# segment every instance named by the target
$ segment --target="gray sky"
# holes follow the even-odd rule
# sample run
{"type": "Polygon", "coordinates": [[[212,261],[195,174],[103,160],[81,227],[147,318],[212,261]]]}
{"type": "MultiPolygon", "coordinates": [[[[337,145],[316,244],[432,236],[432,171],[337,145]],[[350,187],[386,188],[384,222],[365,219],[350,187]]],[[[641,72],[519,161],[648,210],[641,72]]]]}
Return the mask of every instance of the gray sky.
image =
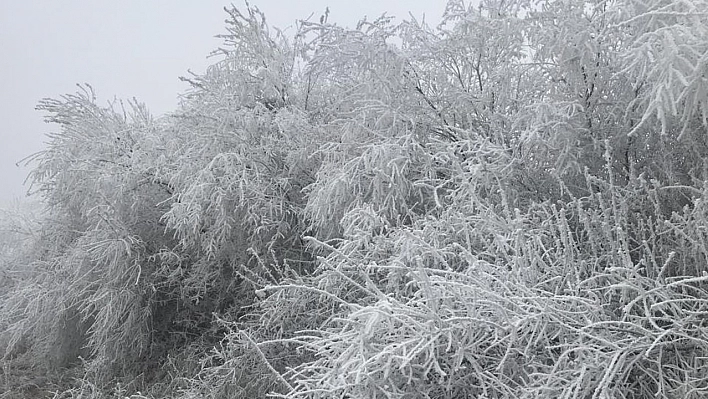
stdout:
{"type": "MultiPolygon", "coordinates": [[[[224,32],[226,13],[222,10],[232,2],[219,0],[133,0],[111,1],[79,0],[0,0],[0,72],[3,82],[0,99],[0,208],[23,196],[28,188],[22,185],[29,169],[15,165],[18,161],[42,149],[46,134],[56,129],[42,121],[42,114],[34,109],[40,99],[75,92],[77,83],[90,83],[103,103],[113,98],[135,98],[145,103],[155,116],[174,110],[178,96],[187,86],[177,78],[186,75],[188,69],[201,74],[212,61],[205,57],[222,43],[213,36],[224,32]]],[[[438,23],[446,0],[339,0],[251,0],[250,4],[257,6],[264,12],[270,24],[281,28],[294,25],[296,19],[308,17],[312,12],[317,17],[330,7],[330,22],[352,26],[365,14],[370,19],[386,12],[401,19],[407,17],[409,11],[418,18],[425,14],[427,22],[438,23]]],[[[239,8],[245,3],[233,2],[239,8]]]]}

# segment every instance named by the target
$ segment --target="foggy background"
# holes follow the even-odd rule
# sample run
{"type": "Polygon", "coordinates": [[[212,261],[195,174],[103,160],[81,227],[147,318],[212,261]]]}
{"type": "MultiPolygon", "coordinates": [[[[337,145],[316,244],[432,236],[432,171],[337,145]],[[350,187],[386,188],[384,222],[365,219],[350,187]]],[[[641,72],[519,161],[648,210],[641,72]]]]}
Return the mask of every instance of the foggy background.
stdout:
{"type": "MultiPolygon", "coordinates": [[[[188,70],[200,74],[217,59],[207,59],[208,55],[222,43],[215,35],[225,33],[224,20],[228,17],[223,8],[232,4],[243,10],[245,3],[215,0],[123,0],[119,2],[80,0],[1,0],[0,5],[0,75],[2,82],[0,93],[0,208],[6,207],[25,197],[28,187],[22,183],[31,169],[20,162],[23,158],[42,150],[46,135],[58,127],[44,123],[42,113],[34,109],[40,99],[75,92],[77,83],[88,83],[95,89],[100,106],[114,98],[125,99],[134,97],[145,104],[155,117],[176,109],[178,95],[188,87],[178,76],[188,76],[188,70]]],[[[365,15],[370,21],[385,12],[397,17],[397,21],[408,18],[408,12],[434,26],[439,23],[446,0],[362,0],[358,1],[310,0],[300,1],[276,0],[251,0],[250,4],[264,12],[269,24],[293,33],[296,19],[304,19],[312,14],[315,21],[330,7],[329,22],[352,27],[365,15]]]]}

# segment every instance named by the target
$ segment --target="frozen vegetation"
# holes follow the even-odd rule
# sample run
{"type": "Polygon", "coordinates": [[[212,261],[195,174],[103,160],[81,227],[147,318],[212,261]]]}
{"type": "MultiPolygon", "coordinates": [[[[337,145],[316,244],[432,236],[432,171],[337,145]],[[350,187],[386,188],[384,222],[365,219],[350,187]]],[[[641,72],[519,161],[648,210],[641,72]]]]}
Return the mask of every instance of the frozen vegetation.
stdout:
{"type": "Polygon", "coordinates": [[[560,398],[708,398],[708,4],[707,0],[525,1],[483,1],[480,7],[450,0],[440,26],[430,27],[417,20],[395,21],[384,17],[347,29],[320,19],[300,23],[295,37],[284,37],[254,6],[231,9],[218,58],[204,75],[185,77],[191,86],[174,112],[157,120],[137,101],[97,104],[92,87],[38,104],[55,129],[47,148],[32,159],[31,186],[44,203],[35,217],[3,216],[0,298],[0,398],[263,398],[560,398]]]}

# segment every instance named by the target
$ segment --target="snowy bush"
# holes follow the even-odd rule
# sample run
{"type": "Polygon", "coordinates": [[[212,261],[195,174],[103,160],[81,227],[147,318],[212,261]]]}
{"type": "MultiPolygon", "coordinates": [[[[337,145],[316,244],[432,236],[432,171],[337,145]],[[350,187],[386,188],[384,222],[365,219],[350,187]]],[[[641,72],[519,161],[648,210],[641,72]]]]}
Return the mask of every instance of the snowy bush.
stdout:
{"type": "Polygon", "coordinates": [[[2,287],[0,321],[5,381],[11,368],[46,375],[58,398],[148,397],[419,398],[701,398],[708,389],[706,320],[708,316],[708,206],[705,80],[708,7],[704,0],[682,2],[484,1],[478,6],[452,0],[436,29],[413,19],[398,23],[386,16],[347,29],[328,22],[301,21],[293,38],[269,26],[258,8],[231,9],[220,58],[205,74],[184,79],[192,84],[176,112],[156,120],[136,101],[99,106],[89,85],[58,100],[44,100],[39,107],[58,128],[46,150],[34,157],[33,188],[42,196],[46,211],[36,224],[27,224],[29,252],[2,251],[3,273],[16,273],[2,287]]]}

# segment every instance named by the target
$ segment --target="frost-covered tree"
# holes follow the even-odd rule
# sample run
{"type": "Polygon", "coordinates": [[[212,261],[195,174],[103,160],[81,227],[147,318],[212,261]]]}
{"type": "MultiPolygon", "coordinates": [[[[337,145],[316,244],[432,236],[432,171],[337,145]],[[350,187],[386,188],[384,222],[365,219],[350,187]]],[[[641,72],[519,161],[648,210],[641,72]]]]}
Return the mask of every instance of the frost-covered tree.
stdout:
{"type": "Polygon", "coordinates": [[[177,111],[156,121],[136,102],[98,106],[90,88],[39,105],[59,127],[47,150],[35,157],[34,186],[48,206],[33,256],[20,257],[27,274],[7,288],[0,303],[6,364],[50,358],[50,368],[75,367],[87,373],[63,395],[85,398],[113,394],[185,397],[392,398],[701,397],[706,388],[706,258],[706,93],[708,5],[705,1],[482,1],[479,5],[451,0],[437,28],[413,19],[400,22],[385,16],[347,28],[322,20],[301,22],[293,38],[269,26],[258,8],[231,9],[219,60],[203,74],[186,78],[191,85],[177,111]]]}

